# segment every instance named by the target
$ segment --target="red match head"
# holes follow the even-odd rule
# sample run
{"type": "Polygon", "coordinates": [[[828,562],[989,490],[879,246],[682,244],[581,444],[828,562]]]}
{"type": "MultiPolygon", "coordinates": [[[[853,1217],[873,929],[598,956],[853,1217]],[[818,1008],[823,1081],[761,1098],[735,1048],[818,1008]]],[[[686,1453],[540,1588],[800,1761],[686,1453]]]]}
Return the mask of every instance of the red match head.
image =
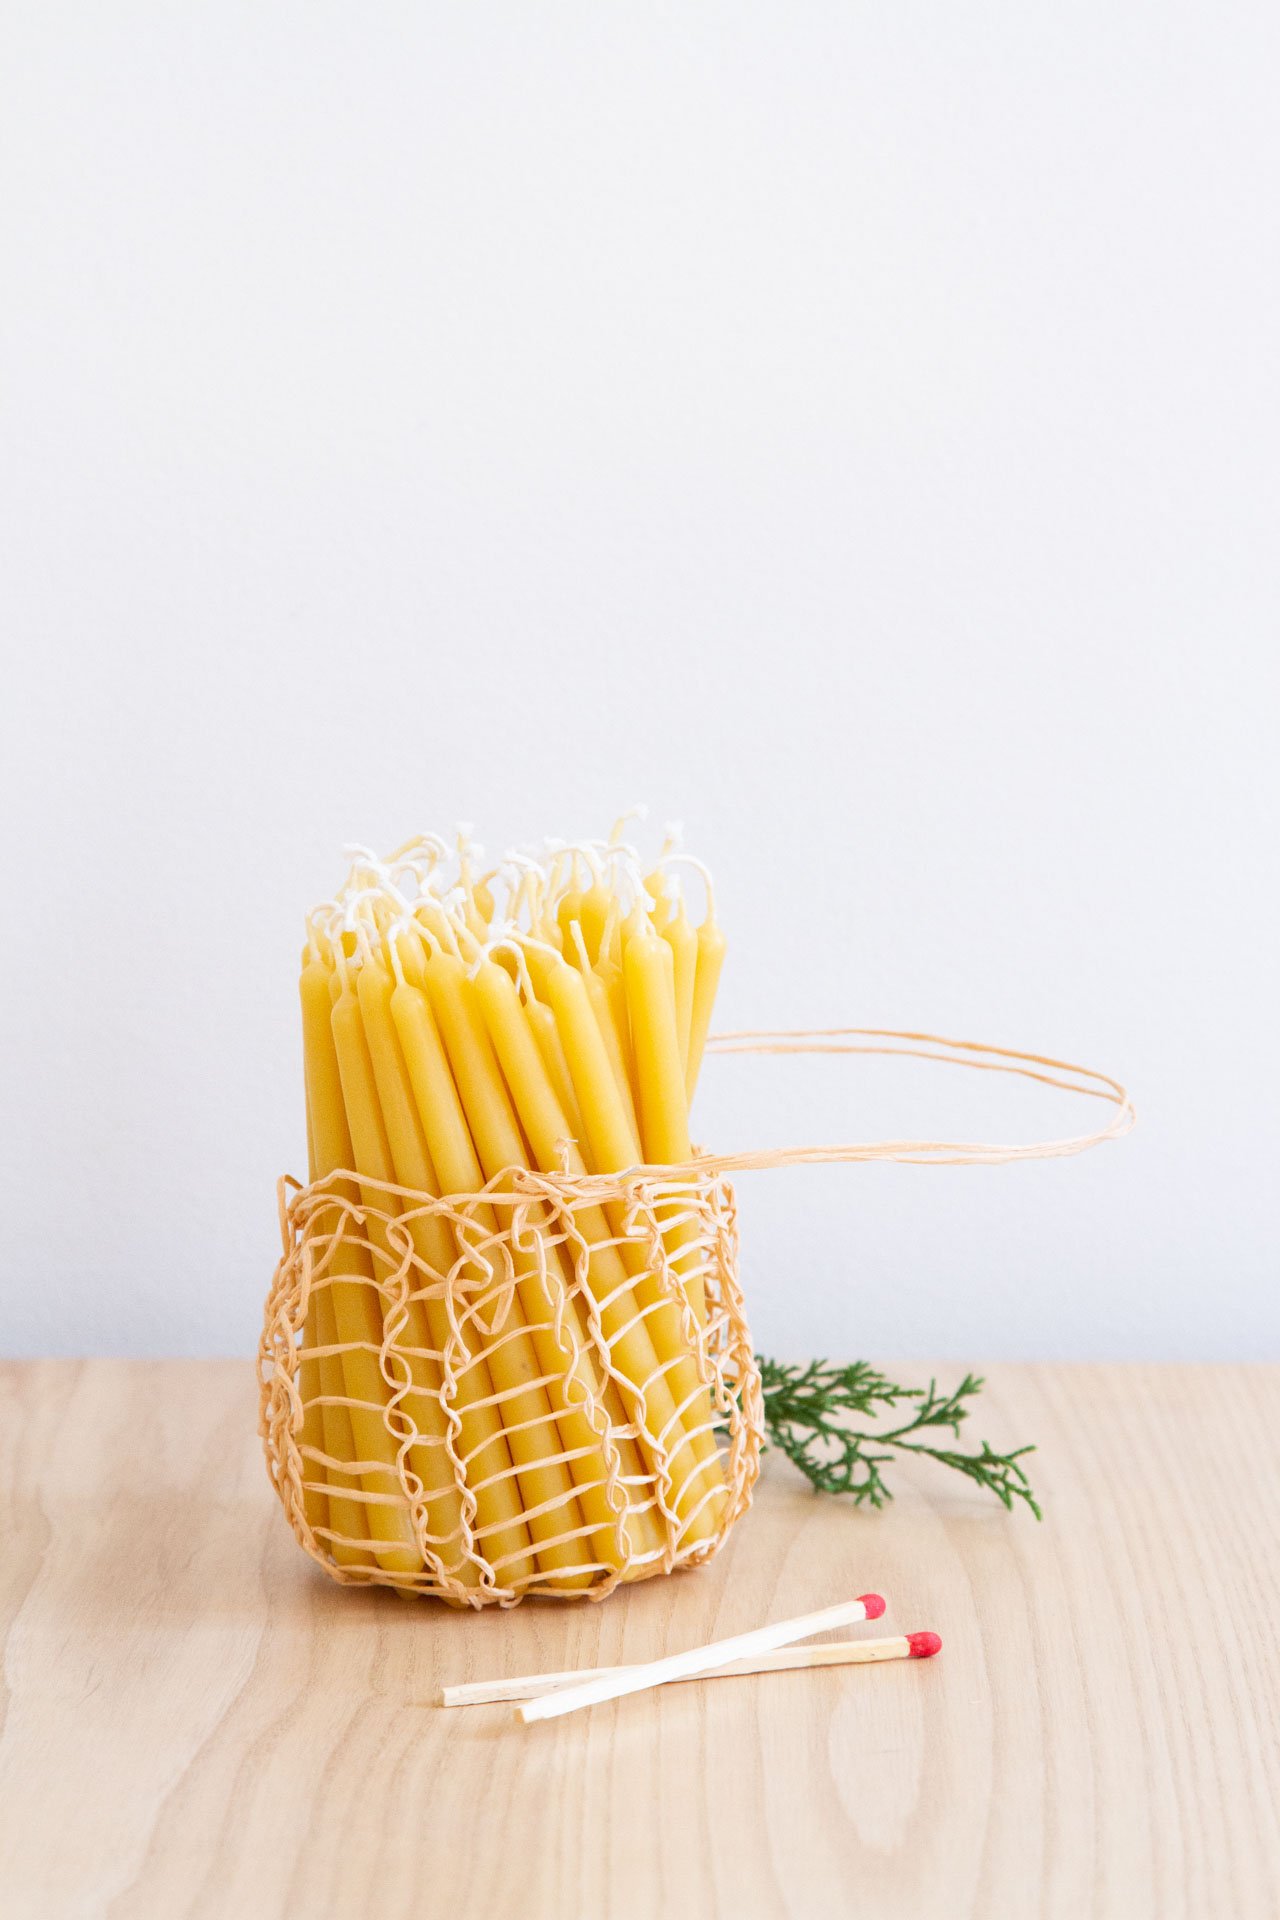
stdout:
{"type": "Polygon", "coordinates": [[[931,1657],[939,1652],[942,1644],[939,1636],[935,1632],[925,1631],[907,1635],[911,1658],[926,1658],[931,1657]]]}
{"type": "Polygon", "coordinates": [[[858,1597],[864,1606],[867,1620],[874,1620],[880,1618],[886,1610],[885,1600],[879,1595],[874,1593],[866,1593],[858,1597]]]}

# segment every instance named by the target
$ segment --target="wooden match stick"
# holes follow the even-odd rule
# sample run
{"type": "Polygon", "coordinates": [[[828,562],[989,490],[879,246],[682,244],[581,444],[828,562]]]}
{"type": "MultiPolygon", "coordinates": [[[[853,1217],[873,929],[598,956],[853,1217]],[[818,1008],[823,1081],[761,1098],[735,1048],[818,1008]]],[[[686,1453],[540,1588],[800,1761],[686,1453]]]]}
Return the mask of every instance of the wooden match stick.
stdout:
{"type": "Polygon", "coordinates": [[[772,1624],[747,1633],[539,1695],[515,1709],[524,1724],[562,1716],[601,1702],[720,1668],[739,1659],[748,1658],[857,1620],[880,1618],[886,1602],[877,1594],[866,1594],[815,1613],[772,1624]]]}
{"type": "MultiPolygon", "coordinates": [[[[941,1640],[934,1632],[920,1632],[907,1635],[857,1641],[826,1642],[813,1645],[789,1646],[681,1677],[687,1680],[815,1668],[878,1663],[900,1659],[931,1657],[940,1650],[941,1640]]],[[[553,1689],[632,1669],[606,1666],[459,1684],[441,1689],[437,1704],[446,1708],[531,1699],[553,1689]]]]}

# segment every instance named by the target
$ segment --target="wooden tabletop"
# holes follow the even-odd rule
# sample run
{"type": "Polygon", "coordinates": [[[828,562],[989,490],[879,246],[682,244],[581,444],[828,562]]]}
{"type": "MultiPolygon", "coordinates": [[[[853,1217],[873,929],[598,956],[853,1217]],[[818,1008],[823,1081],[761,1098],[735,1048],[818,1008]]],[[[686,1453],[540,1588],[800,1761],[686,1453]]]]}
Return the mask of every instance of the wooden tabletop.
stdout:
{"type": "Polygon", "coordinates": [[[998,1444],[1033,1438],[1045,1524],[1005,1512],[936,1467],[899,1471],[897,1502],[878,1516],[812,1493],[781,1457],[769,1459],[754,1509],[710,1568],[633,1588],[600,1605],[537,1603],[480,1617],[333,1586],[296,1548],[264,1477],[250,1363],[92,1362],[0,1367],[0,1884],[5,1920],[75,1916],[365,1916],[585,1916],[978,1916],[998,1920],[1276,1915],[1280,1908],[1280,1368],[994,1367],[981,1427],[998,1444]],[[945,1647],[934,1661],[686,1684],[525,1729],[502,1706],[447,1712],[431,1704],[443,1681],[646,1658],[821,1606],[870,1587],[889,1596],[884,1630],[937,1629],[945,1647]]]}

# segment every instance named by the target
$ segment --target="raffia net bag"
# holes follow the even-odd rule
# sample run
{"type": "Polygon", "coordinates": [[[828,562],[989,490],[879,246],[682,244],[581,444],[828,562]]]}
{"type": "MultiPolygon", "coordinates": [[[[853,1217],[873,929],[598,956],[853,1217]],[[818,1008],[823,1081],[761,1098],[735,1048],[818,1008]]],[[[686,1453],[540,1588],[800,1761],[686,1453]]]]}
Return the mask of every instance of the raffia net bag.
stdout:
{"type": "Polygon", "coordinates": [[[884,1161],[977,1165],[1074,1154],[1129,1131],[1134,1112],[1123,1087],[1107,1076],[1048,1058],[922,1034],[853,1029],[818,1033],[728,1034],[711,1043],[719,1051],[903,1054],[1016,1075],[1113,1103],[1116,1115],[1097,1133],[1025,1146],[907,1140],[699,1158],[688,1165],[579,1177],[512,1169],[474,1194],[440,1198],[346,1174],[279,1186],[283,1251],[267,1301],[259,1361],[262,1428],[270,1474],[298,1542],[336,1580],[440,1597],[467,1606],[510,1605],[530,1594],[601,1599],[619,1584],[706,1560],[750,1503],[763,1441],[762,1395],[738,1279],[738,1226],[730,1172],[802,1163],[884,1161]],[[490,1362],[512,1335],[510,1309],[517,1296],[540,1370],[520,1386],[495,1387],[490,1362]],[[323,1338],[324,1305],[346,1288],[365,1296],[381,1336],[361,1343],[323,1338]],[[664,1358],[648,1378],[626,1365],[628,1337],[645,1322],[664,1358]],[[544,1412],[537,1447],[519,1457],[538,1420],[524,1420],[520,1391],[546,1390],[555,1420],[549,1449],[544,1412]],[[541,1499],[550,1470],[568,1467],[572,1493],[541,1499]],[[325,1444],[346,1421],[342,1451],[325,1444]],[[449,1257],[424,1255],[433,1238],[449,1257]]]}
{"type": "Polygon", "coordinates": [[[511,1602],[530,1593],[603,1597],[618,1583],[706,1559],[747,1505],[757,1475],[762,1431],[760,1387],[737,1278],[737,1222],[732,1188],[720,1177],[681,1179],[641,1170],[624,1177],[570,1177],[514,1169],[473,1195],[441,1199],[388,1187],[383,1208],[354,1199],[350,1182],[334,1176],[305,1189],[280,1182],[283,1253],[268,1300],[263,1338],[263,1426],[271,1474],[300,1543],[339,1580],[378,1583],[471,1604],[511,1602]],[[301,1352],[298,1343],[315,1290],[355,1287],[376,1291],[384,1338],[370,1359],[390,1394],[362,1402],[345,1390],[350,1346],[301,1352]],[[335,1459],[305,1441],[308,1412],[332,1383],[352,1424],[357,1458],[335,1459]],[[513,1296],[541,1371],[518,1386],[495,1387],[490,1366],[498,1343],[510,1339],[513,1296]],[[641,1318],[662,1325],[674,1336],[667,1368],[639,1381],[617,1364],[641,1318]],[[375,1536],[390,1511],[411,1521],[411,1548],[393,1527],[383,1540],[344,1536],[334,1486],[349,1482],[375,1536]],[[380,1421],[396,1442],[395,1473],[359,1461],[362,1422],[380,1421]],[[460,1253],[447,1271],[423,1259],[420,1226],[440,1223],[460,1253]],[[546,1421],[524,1411],[531,1390],[548,1392],[555,1418],[553,1444],[546,1446],[546,1421]],[[557,1467],[569,1468],[570,1497],[558,1499],[548,1485],[557,1467]],[[327,1474],[328,1514],[318,1522],[317,1467],[327,1474]],[[438,1344],[419,1345],[423,1323],[444,1333],[438,1344]],[[521,1438],[544,1442],[520,1462],[521,1438]]]}

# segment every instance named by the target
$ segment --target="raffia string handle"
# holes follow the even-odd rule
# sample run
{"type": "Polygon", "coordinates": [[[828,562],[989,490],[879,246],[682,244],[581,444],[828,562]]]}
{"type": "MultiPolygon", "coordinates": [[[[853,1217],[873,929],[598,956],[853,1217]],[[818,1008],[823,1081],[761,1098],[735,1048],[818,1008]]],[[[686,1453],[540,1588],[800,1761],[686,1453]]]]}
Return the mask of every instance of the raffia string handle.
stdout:
{"type": "Polygon", "coordinates": [[[1021,1145],[927,1140],[905,1140],[779,1148],[698,1157],[688,1171],[705,1174],[732,1173],[796,1165],[888,1161],[911,1164],[991,1164],[1070,1156],[1127,1134],[1135,1123],[1135,1111],[1126,1089],[1115,1079],[1098,1071],[1041,1055],[925,1033],[880,1029],[845,1028],[820,1030],[734,1031],[710,1036],[707,1051],[716,1053],[878,1055],[914,1057],[989,1072],[1005,1073],[1106,1102],[1116,1109],[1107,1126],[1087,1134],[1021,1145]]]}

